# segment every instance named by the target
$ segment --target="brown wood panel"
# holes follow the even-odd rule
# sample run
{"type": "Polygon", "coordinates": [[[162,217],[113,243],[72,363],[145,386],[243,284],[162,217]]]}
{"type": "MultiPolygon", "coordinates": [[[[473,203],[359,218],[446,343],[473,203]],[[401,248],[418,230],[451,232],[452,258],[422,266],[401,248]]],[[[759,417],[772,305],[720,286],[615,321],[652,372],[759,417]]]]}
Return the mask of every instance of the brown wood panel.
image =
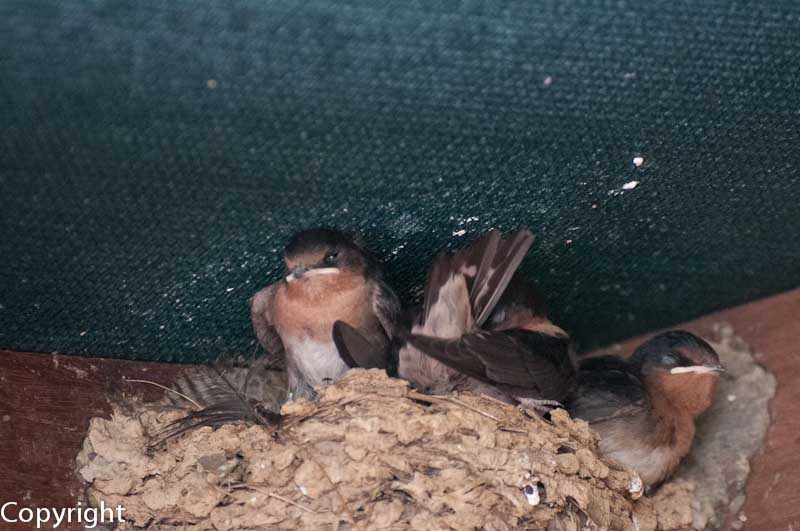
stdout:
{"type": "MultiPolygon", "coordinates": [[[[107,416],[112,411],[105,396],[125,388],[155,397],[161,393],[157,390],[123,383],[123,378],[149,379],[168,385],[182,369],[176,365],[122,361],[0,351],[0,502],[12,500],[34,507],[73,507],[82,488],[73,470],[74,459],[79,450],[91,416],[107,416]]],[[[800,332],[800,289],[745,305],[719,312],[679,326],[703,335],[713,335],[713,325],[728,322],[738,334],[760,354],[759,360],[776,374],[778,385],[776,395],[769,407],[773,420],[764,449],[753,460],[753,470],[748,483],[744,513],[749,517],[743,529],[755,531],[800,531],[800,476],[795,473],[800,467],[800,361],[796,338],[800,332]]],[[[621,352],[630,351],[644,336],[626,341],[617,347],[621,352]]],[[[19,525],[10,529],[28,529],[30,526],[19,525]]],[[[78,531],[80,526],[59,528],[78,531]]]]}
{"type": "MultiPolygon", "coordinates": [[[[20,506],[57,508],[74,507],[81,492],[81,484],[73,470],[75,457],[79,451],[91,418],[97,416],[109,416],[111,408],[105,396],[128,389],[149,399],[161,396],[162,392],[151,386],[123,382],[123,378],[146,379],[168,385],[183,368],[177,365],[131,362],[103,359],[92,359],[58,355],[18,353],[0,350],[0,504],[15,500],[20,506]]],[[[31,529],[29,524],[10,524],[0,522],[0,529],[31,529]]],[[[60,530],[78,531],[84,528],[75,522],[70,526],[59,526],[60,530]]]]}

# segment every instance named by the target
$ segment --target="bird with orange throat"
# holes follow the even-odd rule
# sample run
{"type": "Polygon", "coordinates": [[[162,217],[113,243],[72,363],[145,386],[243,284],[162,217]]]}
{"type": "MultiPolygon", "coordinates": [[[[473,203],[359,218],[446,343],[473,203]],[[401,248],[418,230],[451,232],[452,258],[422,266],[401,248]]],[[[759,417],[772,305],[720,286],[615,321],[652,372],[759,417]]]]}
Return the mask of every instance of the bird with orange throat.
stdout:
{"type": "Polygon", "coordinates": [[[386,282],[379,262],[351,236],[337,230],[320,228],[302,231],[293,236],[286,246],[284,255],[285,277],[259,291],[251,300],[251,319],[258,339],[268,353],[274,355],[285,354],[290,399],[314,397],[316,386],[335,382],[351,367],[385,368],[390,364],[390,347],[401,313],[399,299],[386,282]],[[332,337],[333,323],[339,320],[353,327],[370,342],[371,349],[354,351],[353,356],[345,355],[337,349],[332,337]]]}
{"type": "Polygon", "coordinates": [[[694,439],[696,418],[711,406],[723,367],[716,352],[707,342],[686,331],[668,331],[654,337],[637,348],[629,359],[607,356],[587,359],[580,364],[576,386],[565,403],[572,416],[585,420],[600,436],[599,448],[604,457],[620,463],[636,471],[647,486],[655,486],[670,476],[690,450],[694,439]]]}

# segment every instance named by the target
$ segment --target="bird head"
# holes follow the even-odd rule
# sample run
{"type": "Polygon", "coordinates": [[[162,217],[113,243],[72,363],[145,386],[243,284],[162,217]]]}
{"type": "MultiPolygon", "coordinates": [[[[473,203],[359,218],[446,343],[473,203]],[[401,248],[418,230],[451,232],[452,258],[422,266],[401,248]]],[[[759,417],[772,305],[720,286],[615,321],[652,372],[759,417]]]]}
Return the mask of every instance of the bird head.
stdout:
{"type": "Polygon", "coordinates": [[[294,235],[285,247],[284,257],[286,281],[291,282],[312,278],[323,275],[333,275],[345,273],[365,274],[373,265],[373,258],[347,234],[333,229],[317,228],[302,231],[294,235]]]}
{"type": "Polygon", "coordinates": [[[724,369],[716,352],[707,342],[688,332],[682,331],[670,331],[658,335],[638,347],[630,360],[638,367],[651,394],[656,393],[666,399],[675,406],[693,415],[699,415],[711,405],[721,373],[724,369]]]}

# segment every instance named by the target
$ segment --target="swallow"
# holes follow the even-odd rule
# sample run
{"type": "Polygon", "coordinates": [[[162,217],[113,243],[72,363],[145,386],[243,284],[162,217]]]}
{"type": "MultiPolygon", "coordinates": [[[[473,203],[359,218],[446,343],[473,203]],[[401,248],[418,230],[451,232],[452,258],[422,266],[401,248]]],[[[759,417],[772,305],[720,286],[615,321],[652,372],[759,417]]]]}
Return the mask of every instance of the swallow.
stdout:
{"type": "Polygon", "coordinates": [[[708,343],[686,331],[670,331],[658,335],[638,347],[629,359],[607,356],[587,359],[580,364],[576,387],[566,403],[566,407],[573,417],[586,420],[601,437],[599,448],[603,455],[636,471],[647,486],[654,487],[672,474],[691,448],[695,432],[695,419],[710,407],[713,401],[720,374],[724,370],[717,354],[708,343]]]}
{"type": "Polygon", "coordinates": [[[318,228],[303,231],[293,236],[284,249],[285,277],[261,290],[251,299],[250,306],[252,324],[258,340],[269,354],[285,356],[289,399],[316,397],[315,386],[335,382],[351,367],[385,368],[389,365],[391,353],[390,347],[401,312],[399,299],[384,279],[384,274],[378,261],[352,237],[337,230],[318,228]],[[352,355],[340,353],[333,340],[333,323],[339,320],[353,327],[372,347],[367,350],[355,350],[352,355]]]}
{"type": "MultiPolygon", "coordinates": [[[[565,332],[548,321],[541,312],[522,299],[530,294],[527,290],[507,294],[508,285],[519,286],[525,283],[514,274],[533,242],[533,234],[527,230],[521,230],[504,237],[494,229],[468,247],[452,255],[442,254],[436,258],[429,273],[421,310],[410,331],[401,338],[398,356],[398,376],[407,380],[426,393],[435,394],[466,390],[486,394],[507,402],[534,408],[546,404],[553,405],[568,394],[574,374],[568,355],[569,337],[565,332]]],[[[349,344],[358,349],[357,334],[349,327],[337,323],[335,333],[350,337],[349,344]]]]}

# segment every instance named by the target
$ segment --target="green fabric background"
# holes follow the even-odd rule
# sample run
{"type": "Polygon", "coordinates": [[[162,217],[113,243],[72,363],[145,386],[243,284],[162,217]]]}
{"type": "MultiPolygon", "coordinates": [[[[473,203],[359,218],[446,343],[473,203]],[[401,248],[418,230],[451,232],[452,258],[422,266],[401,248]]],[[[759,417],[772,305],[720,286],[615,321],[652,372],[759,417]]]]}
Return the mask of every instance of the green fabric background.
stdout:
{"type": "Polygon", "coordinates": [[[539,237],[523,267],[548,296],[556,320],[573,332],[584,349],[800,285],[799,154],[800,2],[563,1],[459,2],[137,0],[131,1],[3,0],[0,11],[0,348],[190,362],[253,348],[246,299],[277,276],[282,243],[295,229],[322,224],[360,230],[388,264],[391,280],[406,301],[415,300],[429,260],[441,247],[461,244],[488,227],[530,226],[539,237]],[[619,194],[622,185],[635,179],[638,187],[619,194]],[[636,155],[646,159],[641,169],[631,163],[636,155]]]}

